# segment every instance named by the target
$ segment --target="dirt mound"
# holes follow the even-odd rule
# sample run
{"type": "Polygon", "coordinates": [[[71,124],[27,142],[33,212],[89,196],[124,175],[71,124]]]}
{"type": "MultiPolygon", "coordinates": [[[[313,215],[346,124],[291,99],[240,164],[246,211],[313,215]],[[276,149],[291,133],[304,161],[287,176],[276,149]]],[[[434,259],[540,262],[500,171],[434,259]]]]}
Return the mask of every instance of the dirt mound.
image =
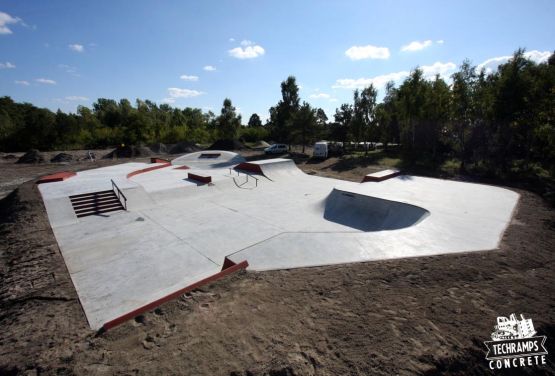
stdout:
{"type": "Polygon", "coordinates": [[[242,150],[247,148],[244,144],[237,140],[230,140],[220,139],[213,143],[207,150],[224,150],[228,151],[237,150],[242,150]]]}
{"type": "Polygon", "coordinates": [[[20,157],[16,163],[26,163],[30,164],[37,163],[41,163],[45,162],[45,159],[43,154],[39,152],[40,151],[36,149],[32,149],[27,152],[21,157],[20,157]]]}
{"type": "Polygon", "coordinates": [[[158,143],[150,145],[149,146],[150,150],[154,153],[159,154],[164,154],[168,153],[168,149],[166,145],[162,143],[158,143]]]}
{"type": "Polygon", "coordinates": [[[270,146],[270,144],[263,140],[262,140],[255,142],[251,147],[252,149],[257,150],[262,150],[270,146]]]}
{"type": "Polygon", "coordinates": [[[148,147],[142,146],[126,145],[128,146],[119,147],[115,149],[111,152],[104,156],[103,159],[123,158],[144,157],[148,157],[154,154],[152,152],[148,147]]]}
{"type": "Polygon", "coordinates": [[[69,162],[73,161],[73,159],[74,159],[72,155],[65,153],[59,153],[50,160],[50,162],[54,163],[69,162]]]}
{"type": "Polygon", "coordinates": [[[189,142],[181,142],[172,146],[169,152],[171,154],[178,154],[189,153],[201,150],[195,143],[189,142]]]}

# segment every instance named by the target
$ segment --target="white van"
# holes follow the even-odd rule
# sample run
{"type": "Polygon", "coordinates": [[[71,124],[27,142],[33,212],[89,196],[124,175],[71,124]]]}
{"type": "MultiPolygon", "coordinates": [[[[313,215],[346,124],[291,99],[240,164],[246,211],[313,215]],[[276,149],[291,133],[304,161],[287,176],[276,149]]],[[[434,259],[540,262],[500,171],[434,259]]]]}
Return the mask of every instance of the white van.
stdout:
{"type": "Polygon", "coordinates": [[[320,141],[322,142],[317,142],[314,144],[313,153],[313,157],[318,158],[328,158],[329,147],[328,146],[328,142],[324,141],[320,141]]]}

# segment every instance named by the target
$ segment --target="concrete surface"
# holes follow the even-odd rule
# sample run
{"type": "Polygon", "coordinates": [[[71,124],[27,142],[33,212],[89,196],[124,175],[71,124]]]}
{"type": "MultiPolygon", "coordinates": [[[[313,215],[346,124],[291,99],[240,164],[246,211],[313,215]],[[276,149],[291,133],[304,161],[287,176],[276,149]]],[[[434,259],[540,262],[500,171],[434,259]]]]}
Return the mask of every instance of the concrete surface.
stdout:
{"type": "Polygon", "coordinates": [[[502,188],[403,175],[382,182],[354,183],[303,174],[291,160],[279,159],[251,162],[260,169],[260,175],[234,170],[234,166],[246,160],[230,152],[210,151],[190,154],[173,160],[171,165],[126,179],[127,173],[153,165],[133,163],[81,172],[69,180],[39,185],[52,227],[91,327],[97,330],[104,323],[219,271],[226,256],[236,262],[248,260],[250,270],[266,270],[369,261],[373,260],[492,249],[496,248],[518,200],[518,194],[502,188]],[[114,179],[128,198],[128,211],[76,219],[67,196],[111,188],[110,179],[114,179]],[[203,184],[187,179],[188,172],[211,176],[212,184],[203,184]],[[217,158],[202,157],[202,153],[220,153],[217,158]],[[183,165],[190,169],[175,169],[183,165]]]}

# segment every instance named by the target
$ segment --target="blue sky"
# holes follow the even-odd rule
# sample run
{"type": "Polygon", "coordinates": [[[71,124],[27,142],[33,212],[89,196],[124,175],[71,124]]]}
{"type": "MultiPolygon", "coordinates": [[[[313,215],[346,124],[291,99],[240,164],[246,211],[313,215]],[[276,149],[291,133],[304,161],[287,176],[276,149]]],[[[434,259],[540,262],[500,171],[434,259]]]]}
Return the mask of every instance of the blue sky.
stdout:
{"type": "Polygon", "coordinates": [[[147,99],[180,107],[198,107],[218,113],[224,98],[229,96],[246,120],[255,111],[264,119],[268,117],[268,109],[280,99],[280,82],[290,75],[296,75],[302,99],[324,109],[330,118],[341,103],[352,101],[352,89],[374,83],[380,90],[388,79],[401,81],[411,69],[420,66],[430,78],[437,72],[448,78],[465,57],[491,70],[519,47],[525,47],[533,60],[544,61],[554,48],[555,34],[552,19],[555,14],[555,1],[378,1],[58,1],[28,0],[24,1],[0,1],[0,94],[54,110],[75,111],[78,104],[89,106],[98,98],[147,99]]]}

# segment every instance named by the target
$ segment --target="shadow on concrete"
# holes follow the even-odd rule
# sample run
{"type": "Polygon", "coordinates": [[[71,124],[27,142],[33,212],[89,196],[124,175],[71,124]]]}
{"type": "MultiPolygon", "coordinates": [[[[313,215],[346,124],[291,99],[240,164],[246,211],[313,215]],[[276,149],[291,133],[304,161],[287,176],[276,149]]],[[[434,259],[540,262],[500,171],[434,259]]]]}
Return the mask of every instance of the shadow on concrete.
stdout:
{"type": "Polygon", "coordinates": [[[420,207],[408,204],[334,189],[325,200],[324,215],[324,219],[365,232],[396,230],[413,226],[423,220],[430,215],[429,211],[420,207]]]}

